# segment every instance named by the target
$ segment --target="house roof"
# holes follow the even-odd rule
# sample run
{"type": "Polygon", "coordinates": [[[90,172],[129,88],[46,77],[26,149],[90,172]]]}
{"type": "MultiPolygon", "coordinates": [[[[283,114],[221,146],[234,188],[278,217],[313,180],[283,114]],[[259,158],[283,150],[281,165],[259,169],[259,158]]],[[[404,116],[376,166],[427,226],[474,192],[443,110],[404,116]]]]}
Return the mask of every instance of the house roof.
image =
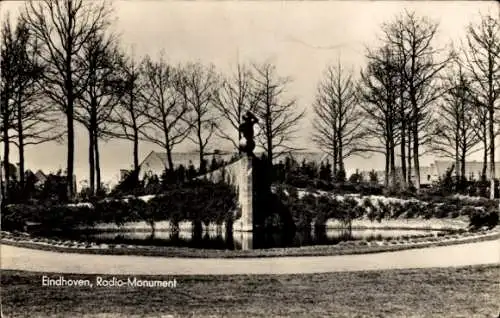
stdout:
{"type": "Polygon", "coordinates": [[[319,163],[324,162],[329,158],[329,155],[321,152],[304,152],[298,151],[296,152],[292,152],[276,159],[275,161],[279,161],[282,160],[287,157],[291,157],[292,158],[300,164],[302,161],[319,163]]]}
{"type": "MultiPolygon", "coordinates": [[[[158,174],[164,171],[167,167],[167,154],[164,152],[151,151],[140,164],[141,174],[150,171],[153,173],[158,174]]],[[[182,164],[186,168],[191,164],[199,168],[199,152],[172,152],[172,160],[176,168],[182,164]]],[[[289,156],[301,164],[302,160],[319,162],[326,161],[327,155],[320,152],[292,152],[292,153],[285,155],[280,158],[276,158],[275,161],[283,160],[284,157],[289,156]]],[[[220,160],[228,161],[236,155],[236,152],[222,151],[215,151],[210,153],[205,153],[205,158],[210,162],[211,158],[214,157],[220,160]]],[[[260,152],[255,154],[259,156],[260,152]]]]}
{"type": "MultiPolygon", "coordinates": [[[[482,172],[483,166],[483,162],[479,161],[466,161],[465,166],[465,173],[467,178],[471,174],[476,177],[480,176],[482,172]]],[[[434,168],[434,173],[440,176],[445,175],[448,169],[451,168],[454,163],[453,161],[435,161],[435,163],[430,165],[434,168]]],[[[495,162],[495,177],[500,179],[500,162],[495,162]]],[[[489,178],[490,176],[490,165],[491,164],[487,163],[486,168],[486,177],[489,178]]]]}
{"type": "Polygon", "coordinates": [[[47,179],[47,177],[43,171],[39,170],[35,173],[35,176],[39,182],[45,182],[47,179]]]}
{"type": "MultiPolygon", "coordinates": [[[[141,173],[148,171],[150,171],[157,174],[163,172],[168,166],[167,154],[165,152],[161,152],[151,151],[140,164],[141,173]]],[[[171,155],[175,167],[182,165],[186,168],[191,164],[196,167],[198,167],[200,163],[199,156],[199,152],[173,152],[171,155]]],[[[229,161],[235,153],[225,152],[214,152],[205,154],[205,158],[210,161],[213,155],[220,160],[229,161]]]]}

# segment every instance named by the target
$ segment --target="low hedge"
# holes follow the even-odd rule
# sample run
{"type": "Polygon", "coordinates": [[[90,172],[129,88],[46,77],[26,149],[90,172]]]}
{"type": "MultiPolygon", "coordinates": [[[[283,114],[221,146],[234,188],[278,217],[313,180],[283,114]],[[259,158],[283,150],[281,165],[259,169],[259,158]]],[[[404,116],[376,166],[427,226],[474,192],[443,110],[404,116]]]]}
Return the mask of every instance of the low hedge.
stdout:
{"type": "Polygon", "coordinates": [[[314,179],[307,178],[302,175],[298,174],[289,176],[286,181],[286,185],[299,188],[312,188],[325,191],[330,191],[334,192],[338,194],[350,194],[355,193],[363,195],[382,195],[384,192],[384,188],[382,185],[374,183],[362,182],[356,183],[347,181],[343,182],[334,182],[323,180],[318,178],[314,179]]]}
{"type": "Polygon", "coordinates": [[[147,201],[137,198],[107,199],[91,203],[70,205],[7,205],[2,214],[2,224],[4,229],[21,229],[29,222],[35,223],[43,229],[58,229],[65,230],[82,226],[90,226],[100,223],[113,223],[120,225],[127,222],[146,221],[154,229],[154,222],[168,220],[176,224],[182,221],[193,221],[207,223],[211,222],[220,223],[232,217],[236,206],[236,196],[233,188],[222,183],[213,183],[203,180],[198,180],[178,186],[173,186],[166,192],[156,196],[147,201]]]}
{"type": "Polygon", "coordinates": [[[456,218],[460,216],[469,217],[470,228],[480,228],[485,226],[491,228],[497,225],[499,217],[498,204],[495,200],[462,200],[458,198],[446,198],[439,203],[435,198],[428,201],[423,201],[415,199],[409,200],[403,200],[392,198],[381,199],[368,196],[353,197],[349,196],[338,198],[325,194],[320,195],[308,193],[299,198],[296,187],[282,186],[276,186],[276,193],[289,208],[295,223],[299,227],[306,227],[314,221],[315,225],[319,227],[323,227],[328,219],[336,219],[347,225],[355,218],[366,217],[373,221],[380,221],[384,219],[413,218],[456,218]]]}
{"type": "MultiPolygon", "coordinates": [[[[65,230],[81,226],[91,226],[97,223],[113,223],[120,225],[127,222],[146,221],[154,231],[155,222],[169,220],[175,225],[182,221],[193,221],[198,228],[201,224],[215,223],[219,224],[237,217],[233,212],[237,209],[236,194],[233,188],[223,183],[212,183],[205,180],[197,180],[182,185],[172,186],[165,192],[146,201],[133,197],[125,199],[105,199],[92,204],[68,205],[8,205],[2,213],[2,224],[4,229],[22,229],[27,222],[36,222],[41,228],[52,229],[57,228],[65,230]]],[[[353,219],[365,217],[373,221],[380,221],[384,219],[413,218],[447,218],[468,217],[471,228],[492,227],[496,226],[499,220],[498,203],[491,200],[472,200],[456,198],[447,198],[439,202],[434,196],[426,201],[418,200],[396,200],[389,198],[379,198],[368,196],[335,198],[330,195],[306,194],[300,198],[295,187],[277,186],[275,196],[287,212],[298,229],[308,229],[312,223],[319,228],[323,227],[328,219],[337,219],[348,228],[353,219]]],[[[271,213],[277,208],[268,204],[267,208],[271,213]]],[[[277,220],[270,218],[264,222],[275,224],[277,220]]],[[[282,218],[286,214],[281,213],[282,218]]]]}

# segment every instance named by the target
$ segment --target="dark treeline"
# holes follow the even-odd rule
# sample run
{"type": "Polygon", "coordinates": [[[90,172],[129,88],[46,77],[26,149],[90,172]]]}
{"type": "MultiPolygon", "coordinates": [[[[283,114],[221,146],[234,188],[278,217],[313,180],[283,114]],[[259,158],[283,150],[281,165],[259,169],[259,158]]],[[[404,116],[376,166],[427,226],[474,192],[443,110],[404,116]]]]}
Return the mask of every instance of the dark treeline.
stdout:
{"type": "MultiPolygon", "coordinates": [[[[173,65],[161,51],[155,56],[138,57],[121,47],[120,37],[112,31],[113,9],[109,2],[74,0],[28,1],[18,17],[7,17],[2,28],[1,65],[1,131],[3,175],[2,191],[3,203],[8,202],[11,179],[10,158],[11,145],[17,146],[21,173],[17,185],[21,190],[27,186],[24,171],[25,147],[62,139],[67,145],[66,190],[69,201],[76,198],[74,177],[75,125],[83,126],[88,134],[89,196],[103,192],[100,163],[100,143],[115,138],[131,141],[132,171],[139,171],[139,148],[142,142],[152,143],[166,151],[168,171],[178,170],[171,156],[181,142],[191,142],[198,150],[201,167],[194,167],[202,172],[210,169],[204,164],[216,137],[230,140],[237,150],[240,136],[241,115],[249,109],[259,118],[259,132],[256,137],[257,144],[272,162],[281,155],[300,149],[293,143],[304,117],[304,108],[311,106],[314,112],[312,141],[332,159],[331,172],[321,174],[335,180],[345,179],[345,160],[353,156],[368,156],[377,152],[385,156],[385,187],[420,190],[420,158],[428,152],[450,158],[455,162],[454,178],[464,181],[466,157],[481,150],[484,158],[482,176],[494,185],[495,167],[495,139],[499,133],[500,67],[500,24],[498,18],[490,14],[484,15],[479,23],[467,25],[465,43],[459,47],[441,46],[437,41],[439,26],[437,22],[406,11],[382,25],[379,44],[366,50],[367,63],[358,75],[343,63],[326,66],[323,78],[319,82],[313,105],[299,105],[288,89],[292,79],[279,74],[275,66],[268,62],[239,64],[231,74],[222,74],[212,65],[189,62],[173,65]]],[[[130,179],[137,185],[142,177],[132,172],[130,179]]],[[[490,185],[490,196],[494,197],[494,187],[490,185]]]]}

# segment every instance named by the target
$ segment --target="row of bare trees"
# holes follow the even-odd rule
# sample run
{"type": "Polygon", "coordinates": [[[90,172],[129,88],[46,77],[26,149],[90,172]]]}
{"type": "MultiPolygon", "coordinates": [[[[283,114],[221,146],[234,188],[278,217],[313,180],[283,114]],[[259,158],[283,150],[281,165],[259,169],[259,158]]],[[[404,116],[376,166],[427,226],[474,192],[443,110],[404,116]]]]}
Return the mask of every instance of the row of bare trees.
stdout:
{"type": "Polygon", "coordinates": [[[166,168],[173,168],[172,152],[177,145],[189,138],[198,148],[200,163],[204,163],[212,138],[217,135],[238,145],[241,115],[248,110],[255,112],[261,123],[260,144],[271,159],[290,148],[294,128],[304,113],[297,108],[295,99],[285,99],[285,90],[290,80],[279,76],[271,63],[239,65],[234,73],[228,77],[222,75],[212,66],[195,62],[176,65],[168,62],[162,53],[156,58],[146,56],[137,60],[133,54],[129,56],[120,47],[119,37],[111,30],[112,7],[106,2],[87,2],[82,0],[44,1],[29,1],[15,23],[7,19],[2,30],[2,100],[1,123],[4,151],[5,179],[9,180],[9,148],[12,143],[18,145],[22,172],[25,145],[61,139],[64,134],[67,145],[67,184],[69,197],[75,194],[73,181],[75,120],[87,130],[89,142],[89,186],[92,194],[101,188],[101,174],[98,142],[112,138],[129,139],[133,145],[133,167],[137,171],[140,140],[150,142],[163,148],[167,155],[166,168]],[[65,117],[66,125],[61,125],[61,117],[65,117]]]}
{"type": "MultiPolygon", "coordinates": [[[[269,159],[273,159],[293,149],[292,142],[304,112],[287,90],[292,79],[280,76],[271,63],[239,64],[229,76],[222,75],[213,66],[195,62],[179,64],[170,63],[163,54],[138,58],[123,51],[118,37],[111,29],[112,7],[106,2],[88,2],[81,0],[45,0],[28,2],[14,26],[8,18],[2,28],[2,92],[1,127],[4,152],[4,170],[8,175],[10,144],[18,146],[22,172],[24,169],[24,147],[66,137],[68,194],[73,196],[74,134],[75,120],[87,130],[89,139],[89,183],[92,193],[101,187],[99,143],[114,137],[132,141],[134,170],[139,168],[139,147],[141,141],[151,142],[163,148],[167,155],[166,169],[174,167],[172,153],[177,145],[188,139],[197,146],[201,165],[214,136],[228,140],[237,148],[241,136],[238,129],[244,112],[251,109],[259,119],[259,132],[255,138],[269,159]],[[66,125],[61,125],[61,117],[65,117],[66,125]]],[[[455,159],[457,176],[464,177],[466,156],[482,148],[484,152],[484,175],[489,160],[491,177],[495,175],[495,138],[498,134],[498,115],[500,87],[499,20],[490,15],[484,16],[480,24],[468,26],[466,43],[458,51],[436,46],[438,24],[411,12],[406,12],[382,27],[381,46],[366,51],[367,64],[357,79],[353,71],[339,64],[328,67],[318,87],[313,107],[315,115],[313,141],[333,158],[333,174],[345,169],[345,160],[351,156],[378,152],[385,156],[386,184],[395,186],[399,180],[405,187],[412,181],[416,188],[420,187],[420,157],[428,151],[455,159]]]]}
{"type": "MultiPolygon", "coordinates": [[[[175,167],[172,156],[175,146],[188,139],[197,147],[200,165],[204,164],[211,140],[216,136],[232,143],[237,150],[240,137],[239,127],[242,119],[242,114],[248,110],[253,111],[260,120],[261,133],[257,135],[259,143],[269,158],[275,158],[291,148],[294,130],[303,115],[303,111],[298,110],[294,99],[286,100],[284,91],[290,80],[278,76],[275,67],[269,63],[245,65],[239,63],[235,72],[228,77],[218,73],[213,65],[204,65],[198,62],[175,65],[167,62],[161,53],[157,61],[148,56],[139,62],[129,61],[123,65],[121,91],[122,100],[117,106],[108,122],[112,124],[113,129],[108,130],[110,136],[132,140],[134,145],[134,169],[138,168],[138,151],[139,141],[144,140],[162,147],[167,155],[166,169],[175,167]]],[[[207,167],[200,167],[202,171],[207,167]]]]}
{"type": "Polygon", "coordinates": [[[485,15],[479,24],[470,24],[467,29],[466,43],[459,48],[439,47],[437,41],[438,24],[430,19],[417,16],[414,12],[405,11],[393,21],[383,24],[381,42],[379,47],[366,50],[367,65],[363,68],[358,80],[354,80],[353,71],[345,68],[340,64],[328,67],[318,88],[314,105],[315,119],[313,141],[333,157],[333,172],[344,169],[344,160],[349,156],[376,152],[385,155],[385,185],[406,187],[412,182],[418,191],[420,187],[420,157],[428,152],[454,159],[457,178],[465,179],[465,159],[471,154],[482,149],[484,153],[483,176],[485,176],[488,162],[492,185],[491,197],[494,193],[493,179],[495,175],[495,138],[499,135],[500,71],[500,21],[491,15],[485,15]]]}
{"type": "MultiPolygon", "coordinates": [[[[47,104],[47,100],[42,93],[41,79],[47,68],[35,58],[40,47],[38,42],[31,42],[31,35],[26,21],[18,21],[16,28],[12,27],[8,15],[2,26],[1,41],[1,94],[0,101],[1,105],[0,114],[1,140],[3,144],[3,171],[5,171],[5,189],[10,185],[8,175],[12,170],[8,159],[11,143],[17,147],[19,154],[19,170],[24,171],[25,162],[24,155],[25,147],[41,144],[48,141],[55,140],[61,138],[61,133],[54,125],[57,119],[52,107],[47,104]]],[[[23,186],[25,177],[21,172],[19,182],[23,186]]],[[[2,195],[4,191],[2,186],[2,195]]]]}

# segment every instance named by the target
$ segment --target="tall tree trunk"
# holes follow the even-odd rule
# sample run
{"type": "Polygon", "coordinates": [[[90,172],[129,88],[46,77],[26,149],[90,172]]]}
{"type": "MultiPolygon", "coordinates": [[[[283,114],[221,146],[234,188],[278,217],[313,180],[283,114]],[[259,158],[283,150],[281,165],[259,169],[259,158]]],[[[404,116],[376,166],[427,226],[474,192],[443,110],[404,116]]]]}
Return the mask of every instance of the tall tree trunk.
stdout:
{"type": "MultiPolygon", "coordinates": [[[[137,119],[135,115],[134,111],[130,111],[131,119],[132,117],[133,139],[133,167],[135,174],[133,174],[137,177],[135,177],[134,184],[137,184],[140,178],[138,174],[139,172],[139,128],[137,124],[137,119]]],[[[133,107],[134,99],[134,95],[130,93],[130,104],[129,108],[130,110],[134,109],[133,107]]]]}
{"type": "Polygon", "coordinates": [[[461,165],[461,156],[459,147],[458,134],[459,133],[455,132],[455,137],[456,135],[455,142],[455,173],[457,183],[458,181],[459,183],[463,176],[462,174],[461,176],[461,170],[462,172],[461,165]]]}
{"type": "Polygon", "coordinates": [[[412,137],[410,127],[411,129],[411,124],[408,128],[408,139],[407,141],[408,153],[407,157],[408,161],[408,172],[407,181],[408,183],[414,185],[413,179],[412,177],[413,173],[412,154],[412,137]]]}
{"type": "MultiPolygon", "coordinates": [[[[21,191],[24,191],[25,181],[24,152],[24,135],[22,117],[22,107],[21,103],[20,98],[18,98],[17,105],[17,118],[18,116],[17,123],[18,139],[19,161],[19,179],[21,191]]],[[[22,93],[18,92],[19,96],[20,97],[22,93]]]]}
{"type": "Polygon", "coordinates": [[[166,147],[167,159],[168,167],[169,169],[173,169],[174,165],[172,157],[172,155],[170,147],[166,147]]]}
{"type": "MultiPolygon", "coordinates": [[[[272,167],[273,155],[273,148],[272,135],[269,133],[268,137],[267,138],[267,158],[269,166],[270,167],[272,167]]],[[[271,132],[271,128],[270,126],[268,132],[270,132],[271,132]]]]}
{"type": "Polygon", "coordinates": [[[397,182],[396,178],[397,178],[396,166],[395,161],[395,144],[393,136],[391,136],[390,143],[390,161],[391,181],[391,185],[392,187],[396,186],[397,182]]]}
{"type": "Polygon", "coordinates": [[[486,178],[488,159],[488,145],[487,138],[486,134],[484,134],[483,145],[484,150],[483,155],[483,161],[482,174],[480,179],[483,180],[487,180],[486,178]]]}
{"type": "Polygon", "coordinates": [[[402,187],[406,188],[407,184],[407,180],[406,153],[406,126],[404,118],[402,122],[401,133],[401,142],[400,146],[401,158],[401,177],[402,187]]]}
{"type": "Polygon", "coordinates": [[[139,167],[139,133],[137,128],[135,127],[134,126],[133,139],[133,163],[134,171],[138,171],[139,167]]]}
{"type": "Polygon", "coordinates": [[[461,173],[460,171],[461,177],[460,181],[462,186],[466,185],[465,184],[465,176],[466,172],[465,170],[466,158],[466,154],[465,150],[463,150],[461,155],[460,162],[460,167],[461,173]]]}
{"type": "Polygon", "coordinates": [[[389,185],[389,178],[390,160],[390,155],[389,146],[387,142],[386,142],[385,161],[385,176],[384,185],[386,189],[389,185]]]}
{"type": "Polygon", "coordinates": [[[242,134],[239,128],[241,124],[241,119],[242,107],[241,105],[239,106],[237,126],[238,128],[237,130],[238,134],[237,145],[238,153],[241,157],[242,154],[242,151],[240,146],[240,142],[242,138],[242,134]]]}
{"type": "Polygon", "coordinates": [[[4,122],[3,129],[4,151],[3,165],[5,182],[4,185],[5,185],[3,199],[2,203],[4,200],[7,204],[9,198],[10,168],[9,156],[10,154],[10,148],[8,130],[8,124],[4,122]]]}
{"type": "Polygon", "coordinates": [[[95,167],[94,146],[94,136],[93,131],[91,127],[90,126],[88,130],[89,136],[89,146],[88,150],[89,170],[89,184],[90,194],[93,196],[95,193],[95,167]]]}
{"type": "Polygon", "coordinates": [[[25,166],[24,161],[25,163],[24,152],[24,141],[22,136],[20,133],[19,140],[19,144],[18,148],[19,154],[19,179],[21,191],[24,191],[25,183],[25,166]]]}
{"type": "Polygon", "coordinates": [[[169,169],[173,169],[174,165],[173,162],[171,149],[167,140],[167,147],[165,148],[167,156],[167,160],[168,166],[169,169]]]}
{"type": "Polygon", "coordinates": [[[333,149],[333,160],[332,173],[332,177],[335,178],[336,178],[337,173],[338,161],[338,154],[337,145],[336,141],[335,141],[333,149]]]}
{"type": "Polygon", "coordinates": [[[74,115],[73,104],[73,100],[71,100],[71,106],[68,107],[67,114],[67,134],[68,138],[67,143],[67,176],[66,174],[67,190],[68,200],[72,200],[75,194],[74,183],[75,182],[74,177],[74,120],[73,122],[74,115]]]}
{"type": "Polygon", "coordinates": [[[339,138],[338,141],[338,158],[339,170],[345,172],[344,162],[343,153],[343,146],[341,138],[339,138]]]}
{"type": "MultiPolygon", "coordinates": [[[[399,96],[399,112],[401,123],[401,131],[400,129],[401,137],[401,143],[400,147],[401,157],[401,177],[402,187],[405,188],[407,187],[407,181],[406,150],[406,129],[407,125],[405,112],[404,93],[404,89],[403,84],[401,81],[398,86],[399,96]]],[[[400,71],[399,76],[400,80],[404,79],[404,75],[402,71],[400,71]]]]}
{"type": "Polygon", "coordinates": [[[492,102],[489,108],[489,129],[490,143],[489,147],[490,161],[490,199],[495,199],[495,147],[494,120],[494,106],[492,102]]]}
{"type": "Polygon", "coordinates": [[[201,125],[201,121],[199,121],[198,124],[197,136],[199,148],[199,157],[200,167],[200,171],[203,171],[203,173],[207,172],[207,168],[205,164],[204,157],[204,147],[202,138],[201,133],[201,129],[202,129],[201,125]]]}
{"type": "MultiPolygon", "coordinates": [[[[0,164],[0,206],[0,210],[2,210],[5,204],[5,195],[3,177],[3,166],[0,164]]],[[[2,162],[2,158],[0,155],[0,163],[1,163],[2,162]]]]}
{"type": "Polygon", "coordinates": [[[174,168],[173,160],[172,157],[170,141],[168,131],[168,126],[165,118],[163,118],[163,126],[165,142],[165,148],[167,156],[168,169],[173,170],[174,168]]]}
{"type": "Polygon", "coordinates": [[[96,132],[94,135],[94,144],[95,150],[94,148],[95,156],[95,161],[96,181],[96,192],[100,191],[101,189],[102,184],[101,183],[101,176],[100,161],[99,150],[98,135],[96,132]]]}
{"type": "Polygon", "coordinates": [[[420,189],[420,175],[419,154],[419,150],[418,135],[418,131],[415,126],[413,141],[413,150],[415,177],[415,187],[418,193],[420,189]]]}
{"type": "Polygon", "coordinates": [[[267,153],[269,165],[270,168],[272,168],[273,154],[273,129],[271,119],[272,110],[271,107],[271,102],[269,94],[267,91],[266,96],[266,123],[267,145],[267,153]]]}

